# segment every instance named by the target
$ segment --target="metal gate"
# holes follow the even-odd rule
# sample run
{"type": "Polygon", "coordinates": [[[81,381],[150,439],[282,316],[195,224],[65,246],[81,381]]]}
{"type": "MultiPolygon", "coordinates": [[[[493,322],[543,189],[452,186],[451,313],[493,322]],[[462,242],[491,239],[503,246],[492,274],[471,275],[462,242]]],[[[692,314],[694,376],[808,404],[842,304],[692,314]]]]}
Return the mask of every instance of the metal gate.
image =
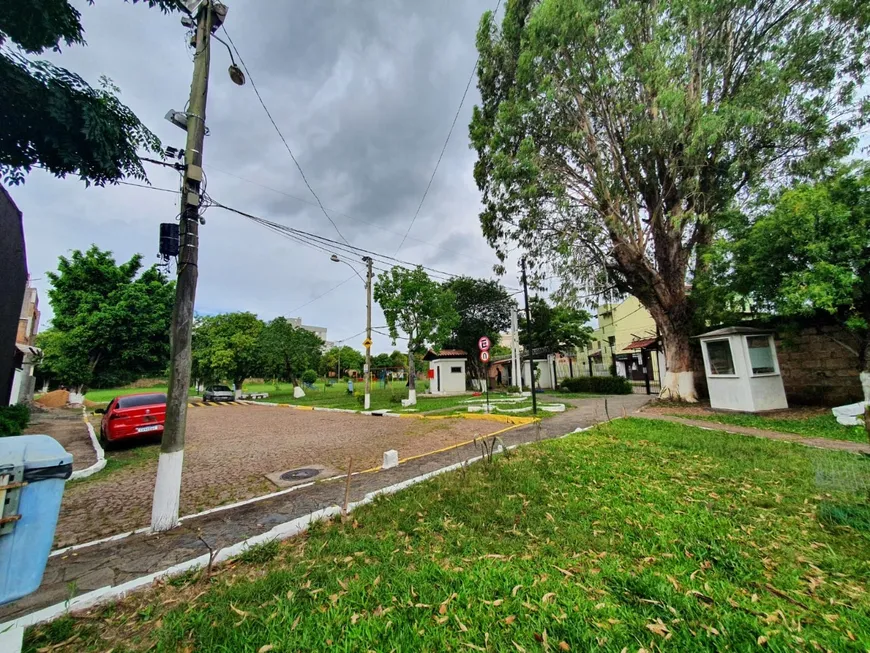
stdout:
{"type": "Polygon", "coordinates": [[[642,350],[642,364],[640,370],[641,374],[637,375],[633,378],[628,379],[635,394],[659,395],[661,388],[661,379],[657,377],[654,371],[652,363],[652,355],[650,350],[642,350]]]}

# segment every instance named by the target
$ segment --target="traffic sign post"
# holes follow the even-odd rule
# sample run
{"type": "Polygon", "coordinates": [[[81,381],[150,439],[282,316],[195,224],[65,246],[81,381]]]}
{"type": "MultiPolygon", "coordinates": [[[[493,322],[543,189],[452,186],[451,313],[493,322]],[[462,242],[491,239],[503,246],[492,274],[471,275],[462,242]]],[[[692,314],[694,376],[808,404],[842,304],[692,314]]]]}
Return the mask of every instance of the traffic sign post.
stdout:
{"type": "Polygon", "coordinates": [[[490,412],[489,387],[489,367],[490,355],[489,351],[491,344],[490,339],[486,336],[484,336],[479,339],[478,344],[480,351],[479,357],[484,366],[485,375],[484,380],[486,388],[486,411],[488,415],[490,412]]]}
{"type": "Polygon", "coordinates": [[[362,343],[365,349],[370,349],[372,345],[373,344],[371,339],[367,338],[362,343]]]}
{"type": "Polygon", "coordinates": [[[488,363],[490,359],[490,355],[488,351],[481,351],[479,356],[482,363],[488,363]]]}
{"type": "Polygon", "coordinates": [[[491,345],[490,339],[486,336],[484,336],[479,339],[478,344],[480,351],[487,351],[490,349],[491,345]]]}

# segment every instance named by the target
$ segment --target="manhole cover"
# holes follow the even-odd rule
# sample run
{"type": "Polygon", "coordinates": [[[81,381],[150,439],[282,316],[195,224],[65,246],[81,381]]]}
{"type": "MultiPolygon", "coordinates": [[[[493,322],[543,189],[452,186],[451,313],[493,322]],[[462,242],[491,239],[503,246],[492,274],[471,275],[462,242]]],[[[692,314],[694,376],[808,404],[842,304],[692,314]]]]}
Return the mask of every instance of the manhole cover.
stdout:
{"type": "Polygon", "coordinates": [[[311,478],[320,474],[321,470],[313,468],[302,468],[298,469],[290,470],[281,474],[280,479],[284,481],[297,481],[311,478]]]}

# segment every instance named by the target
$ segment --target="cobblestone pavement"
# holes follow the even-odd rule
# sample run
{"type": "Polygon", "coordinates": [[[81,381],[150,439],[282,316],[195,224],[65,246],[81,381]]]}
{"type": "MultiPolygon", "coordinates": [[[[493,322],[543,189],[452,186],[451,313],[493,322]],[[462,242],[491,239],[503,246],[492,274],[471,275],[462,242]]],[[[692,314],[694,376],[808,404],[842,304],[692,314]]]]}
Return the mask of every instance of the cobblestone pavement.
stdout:
{"type": "Polygon", "coordinates": [[[59,408],[34,408],[31,415],[31,421],[24,434],[41,434],[48,435],[55,439],[69,452],[73,454],[73,469],[77,471],[88,467],[96,462],[96,456],[83,416],[81,409],[59,408]]]}
{"type": "MultiPolygon", "coordinates": [[[[355,470],[363,470],[380,464],[384,450],[396,449],[402,458],[439,449],[502,429],[506,425],[495,421],[453,419],[432,421],[418,419],[376,418],[352,414],[320,412],[261,406],[219,406],[191,409],[188,414],[181,505],[181,515],[193,514],[214,507],[270,493],[278,488],[265,478],[265,474],[316,464],[344,471],[351,456],[355,470]]],[[[157,450],[153,446],[147,450],[125,452],[125,467],[115,466],[114,471],[67,485],[55,538],[57,548],[132,530],[148,525],[157,463],[157,450]],[[129,453],[142,454],[131,461],[129,453]]],[[[85,428],[79,415],[79,427],[85,428]]]]}
{"type": "Polygon", "coordinates": [[[637,417],[667,421],[706,429],[767,439],[791,442],[810,447],[870,455],[870,446],[857,442],[848,441],[825,438],[810,438],[794,434],[754,428],[723,424],[702,420],[691,419],[648,412],[644,412],[637,415],[637,417]]]}
{"type": "MultiPolygon", "coordinates": [[[[188,520],[179,527],[167,533],[153,535],[145,533],[51,557],[40,589],[35,593],[0,609],[0,620],[11,619],[70,598],[71,587],[78,594],[108,586],[119,584],[207,553],[200,534],[215,550],[267,531],[280,524],[322,508],[342,504],[344,495],[344,482],[323,482],[290,493],[188,520]]],[[[368,493],[479,455],[476,445],[470,444],[406,462],[395,468],[353,477],[350,488],[350,501],[360,500],[368,493]]],[[[578,428],[590,426],[605,419],[605,398],[564,400],[576,408],[534,424],[517,427],[500,435],[506,446],[561,436],[578,428]]],[[[427,421],[356,416],[352,424],[363,422],[356,433],[375,430],[395,424],[404,432],[420,428],[427,421]]],[[[607,411],[611,417],[634,414],[650,398],[638,395],[607,397],[607,411]]],[[[489,422],[468,421],[469,428],[478,427],[489,422]]],[[[289,412],[291,420],[297,418],[297,410],[275,409],[289,412]]],[[[410,449],[399,447],[402,458],[410,454],[410,449]]],[[[229,420],[233,409],[219,414],[229,420]]],[[[436,420],[432,424],[443,423],[448,420],[436,420]]],[[[409,437],[400,433],[396,437],[409,437]]]]}

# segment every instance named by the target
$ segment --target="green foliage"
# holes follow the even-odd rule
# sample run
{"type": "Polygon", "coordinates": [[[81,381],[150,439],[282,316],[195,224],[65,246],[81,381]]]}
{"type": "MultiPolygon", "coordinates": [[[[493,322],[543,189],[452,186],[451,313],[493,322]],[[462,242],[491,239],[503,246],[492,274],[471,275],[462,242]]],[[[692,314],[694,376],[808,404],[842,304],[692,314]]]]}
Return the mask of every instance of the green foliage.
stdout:
{"type": "Polygon", "coordinates": [[[669,0],[519,0],[508,3],[500,28],[491,11],[483,15],[478,32],[480,105],[474,108],[469,138],[478,155],[474,176],[483,194],[482,232],[504,262],[508,249],[518,243],[527,253],[537,278],[550,269],[563,279],[563,298],[578,300],[585,291],[615,285],[620,292],[634,295],[650,310],[661,330],[674,374],[690,368],[688,337],[694,309],[686,293],[686,280],[705,271],[691,268],[720,226],[720,218],[736,199],[789,177],[819,170],[852,151],[855,131],[870,114],[870,102],[866,101],[867,44],[870,27],[866,0],[669,0]]]}
{"type": "Polygon", "coordinates": [[[461,319],[455,307],[455,296],[449,289],[432,280],[420,266],[412,270],[396,267],[379,275],[374,287],[374,298],[383,310],[391,338],[395,341],[401,331],[407,334],[408,340],[410,389],[415,389],[414,359],[413,355],[425,346],[438,347],[447,341],[461,319]]]}
{"type": "MultiPolygon", "coordinates": [[[[260,370],[263,376],[296,383],[305,370],[319,367],[323,342],[319,336],[305,329],[295,327],[283,317],[278,317],[267,324],[260,335],[260,370]]],[[[318,376],[315,371],[315,381],[318,376]]]]}
{"type": "MultiPolygon", "coordinates": [[[[0,53],[0,88],[4,89],[0,112],[0,174],[8,184],[23,183],[25,173],[38,166],[59,177],[75,173],[87,184],[101,185],[115,182],[126,177],[146,178],[136,151],[160,152],[160,142],[117,97],[119,90],[103,77],[100,89],[95,89],[74,73],[43,60],[31,60],[22,54],[39,54],[50,48],[59,52],[61,41],[68,46],[85,44],[79,12],[65,0],[44,0],[40,2],[4,2],[0,8],[0,45],[7,45],[0,53]],[[17,46],[20,50],[12,50],[7,42],[17,46]]],[[[179,8],[175,0],[147,0],[148,5],[169,12],[179,8]]]]}
{"type": "Polygon", "coordinates": [[[312,369],[307,369],[301,376],[302,381],[307,384],[311,385],[315,383],[318,379],[318,375],[317,371],[312,369]]]}
{"type": "Polygon", "coordinates": [[[340,366],[341,374],[338,376],[345,377],[347,370],[362,370],[364,363],[364,355],[352,347],[346,345],[341,347],[334,347],[325,353],[321,358],[320,371],[325,376],[331,372],[336,373],[340,366]]]}
{"type": "Polygon", "coordinates": [[[28,406],[23,404],[16,404],[16,405],[0,407],[0,437],[16,435],[20,435],[30,422],[30,410],[28,406]]]}
{"type": "Polygon", "coordinates": [[[474,376],[483,376],[483,368],[476,354],[478,350],[477,344],[480,337],[487,336],[493,344],[499,341],[499,334],[509,328],[511,308],[515,307],[516,303],[508,292],[497,281],[467,277],[456,277],[445,283],[445,288],[454,294],[454,305],[459,315],[459,320],[446,343],[447,347],[463,350],[471,354],[469,360],[471,371],[474,376]]]}
{"type": "Polygon", "coordinates": [[[254,314],[246,312],[238,312],[198,318],[194,328],[192,340],[193,377],[207,384],[228,380],[240,388],[245,378],[260,373],[262,369],[261,340],[264,324],[254,314]]]}
{"type": "Polygon", "coordinates": [[[578,347],[582,347],[591,342],[593,329],[585,324],[591,319],[587,311],[563,306],[551,306],[542,297],[532,297],[529,303],[532,326],[530,333],[525,318],[520,320],[520,340],[524,347],[545,348],[549,353],[570,352],[578,347]]]}
{"type": "Polygon", "coordinates": [[[727,232],[714,243],[706,257],[711,274],[698,282],[698,296],[711,319],[728,319],[749,312],[789,317],[808,316],[821,312],[831,315],[855,335],[854,348],[862,353],[870,346],[870,164],[863,163],[844,168],[814,184],[798,184],[777,194],[752,215],[734,215],[727,232]]]}
{"type": "Polygon", "coordinates": [[[175,286],[154,266],[137,275],[142,267],[142,255],[135,255],[127,263],[117,264],[111,253],[93,246],[85,252],[74,250],[69,258],[60,256],[57,271],[46,273],[53,287],[47,292],[54,314],[51,329],[39,335],[37,343],[45,352],[38,371],[40,377],[72,386],[108,387],[125,384],[144,376],[162,374],[165,370],[169,356],[169,331],[175,286]]]}
{"type": "Polygon", "coordinates": [[[631,394],[633,390],[631,385],[627,379],[616,376],[606,376],[602,377],[592,376],[587,377],[581,377],[567,378],[561,381],[559,389],[573,393],[606,394],[631,394]]]}

